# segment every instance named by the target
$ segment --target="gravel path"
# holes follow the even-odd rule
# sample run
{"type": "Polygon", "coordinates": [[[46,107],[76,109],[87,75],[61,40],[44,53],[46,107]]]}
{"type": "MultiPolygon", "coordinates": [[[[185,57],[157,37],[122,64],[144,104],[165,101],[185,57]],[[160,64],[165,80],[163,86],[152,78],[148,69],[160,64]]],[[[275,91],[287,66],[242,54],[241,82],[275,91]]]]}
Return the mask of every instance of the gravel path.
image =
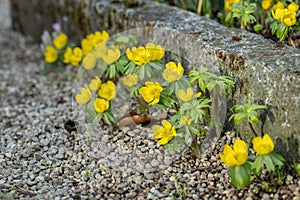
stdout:
{"type": "MultiPolygon", "coordinates": [[[[39,46],[30,38],[9,30],[8,9],[7,1],[0,0],[0,100],[0,199],[166,199],[173,199],[173,197],[189,199],[300,199],[300,178],[292,172],[284,174],[283,185],[278,188],[264,186],[255,178],[251,186],[241,191],[231,186],[226,166],[222,164],[218,156],[225,143],[230,143],[235,133],[228,133],[220,140],[213,143],[212,150],[198,159],[186,152],[181,155],[170,156],[151,138],[151,129],[139,127],[125,128],[121,131],[113,131],[109,129],[98,128],[91,132],[87,127],[75,126],[78,120],[72,112],[72,97],[74,77],[74,69],[68,67],[63,73],[44,76],[39,73],[43,68],[43,58],[39,46]]],[[[261,178],[269,181],[267,174],[261,178]]]]}

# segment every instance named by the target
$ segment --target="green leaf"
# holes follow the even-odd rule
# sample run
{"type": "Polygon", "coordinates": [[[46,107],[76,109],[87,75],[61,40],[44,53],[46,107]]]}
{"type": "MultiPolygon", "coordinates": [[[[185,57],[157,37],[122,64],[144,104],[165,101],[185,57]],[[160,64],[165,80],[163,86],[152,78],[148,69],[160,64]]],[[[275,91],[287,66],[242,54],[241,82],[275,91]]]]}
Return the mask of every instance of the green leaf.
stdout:
{"type": "Polygon", "coordinates": [[[270,172],[271,171],[275,171],[275,167],[271,158],[269,155],[265,155],[264,158],[264,162],[268,171],[270,172]]]}
{"type": "Polygon", "coordinates": [[[244,165],[240,166],[237,166],[229,167],[229,170],[232,184],[239,189],[249,186],[250,182],[250,173],[244,165]]]}
{"type": "Polygon", "coordinates": [[[129,74],[133,72],[136,66],[131,60],[125,67],[124,72],[125,70],[125,74],[129,74]]]}
{"type": "Polygon", "coordinates": [[[281,155],[274,152],[270,153],[269,155],[271,158],[273,162],[274,163],[279,166],[283,166],[285,161],[285,159],[281,155]]]}
{"type": "Polygon", "coordinates": [[[146,66],[142,65],[140,66],[139,67],[139,72],[138,70],[139,73],[138,74],[139,80],[143,80],[145,76],[145,67],[146,66]]]}
{"type": "Polygon", "coordinates": [[[252,162],[251,170],[255,170],[254,171],[255,174],[259,174],[261,168],[263,164],[263,157],[265,156],[258,155],[253,163],[252,162]]]}
{"type": "Polygon", "coordinates": [[[241,122],[247,115],[246,113],[237,113],[233,115],[230,117],[230,121],[233,117],[234,119],[235,124],[239,125],[241,122]]]}
{"type": "Polygon", "coordinates": [[[92,122],[92,123],[96,123],[100,122],[103,117],[103,113],[97,113],[92,122]]]}

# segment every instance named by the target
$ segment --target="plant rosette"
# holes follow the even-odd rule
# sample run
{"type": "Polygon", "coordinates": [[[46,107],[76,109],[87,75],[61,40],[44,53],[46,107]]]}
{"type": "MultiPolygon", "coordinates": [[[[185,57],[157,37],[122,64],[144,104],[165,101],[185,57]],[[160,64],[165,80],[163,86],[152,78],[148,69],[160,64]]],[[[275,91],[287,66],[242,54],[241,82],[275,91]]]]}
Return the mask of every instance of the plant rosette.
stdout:
{"type": "Polygon", "coordinates": [[[252,140],[253,146],[254,149],[257,154],[257,156],[252,164],[251,169],[255,174],[259,174],[263,165],[264,164],[269,172],[275,172],[275,166],[283,166],[285,161],[285,159],[279,154],[275,152],[274,151],[274,145],[273,141],[269,135],[265,134],[262,138],[260,137],[256,137],[252,140]]]}

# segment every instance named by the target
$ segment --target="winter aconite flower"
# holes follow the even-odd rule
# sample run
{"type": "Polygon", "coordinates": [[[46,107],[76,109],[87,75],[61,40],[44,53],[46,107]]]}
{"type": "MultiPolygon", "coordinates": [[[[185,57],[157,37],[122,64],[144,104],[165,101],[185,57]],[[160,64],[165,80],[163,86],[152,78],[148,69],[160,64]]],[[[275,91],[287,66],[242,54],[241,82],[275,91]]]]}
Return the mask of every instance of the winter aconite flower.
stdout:
{"type": "Polygon", "coordinates": [[[292,11],[296,13],[298,11],[299,7],[299,5],[293,2],[288,5],[288,10],[292,11]]]}
{"type": "Polygon", "coordinates": [[[272,11],[272,16],[276,19],[280,19],[282,23],[283,23],[288,26],[293,26],[296,22],[296,12],[290,10],[286,8],[283,9],[279,8],[274,11],[272,11]]]}
{"type": "Polygon", "coordinates": [[[99,77],[96,76],[94,79],[92,79],[89,85],[89,89],[92,91],[97,92],[99,89],[101,85],[101,81],[99,77]]]}
{"type": "Polygon", "coordinates": [[[60,33],[57,37],[53,39],[53,43],[55,47],[59,49],[63,49],[67,44],[68,38],[66,34],[62,33],[60,33]]]}
{"type": "Polygon", "coordinates": [[[75,98],[78,103],[81,104],[85,104],[90,100],[92,95],[91,96],[91,91],[87,88],[81,88],[81,92],[80,94],[76,94],[75,98]]]}
{"type": "Polygon", "coordinates": [[[182,116],[181,116],[179,124],[182,126],[189,126],[191,123],[191,119],[184,115],[182,116]]]}
{"type": "Polygon", "coordinates": [[[138,78],[136,74],[128,74],[128,75],[124,77],[123,82],[124,85],[128,87],[131,87],[137,84],[138,78]]]}
{"type": "Polygon", "coordinates": [[[156,45],[152,43],[147,43],[146,45],[146,49],[149,53],[150,55],[150,59],[151,61],[163,59],[161,58],[163,57],[165,52],[163,48],[159,45],[156,45]]]}
{"type": "Polygon", "coordinates": [[[158,144],[162,145],[167,144],[175,135],[176,137],[176,127],[172,125],[169,121],[165,120],[163,120],[162,123],[163,126],[157,125],[152,126],[153,136],[154,138],[159,139],[158,144]]]}
{"type": "Polygon", "coordinates": [[[288,10],[289,11],[286,11],[282,17],[282,21],[285,25],[290,26],[291,26],[295,25],[297,21],[296,20],[296,12],[288,10]]]}
{"type": "Polygon", "coordinates": [[[146,47],[141,46],[137,48],[135,47],[131,48],[133,49],[131,50],[128,48],[126,51],[126,55],[128,59],[137,65],[143,65],[148,63],[151,61],[159,60],[163,57],[165,52],[163,48],[159,45],[156,45],[152,43],[148,43],[147,42],[146,47]]]}
{"type": "Polygon", "coordinates": [[[71,48],[67,48],[66,52],[64,54],[64,63],[68,64],[70,63],[74,66],[78,66],[82,59],[82,54],[83,56],[82,50],[78,47],[76,47],[72,50],[71,48]]]}
{"type": "Polygon", "coordinates": [[[102,57],[104,62],[108,65],[110,65],[114,63],[120,58],[120,53],[121,55],[119,48],[114,45],[112,45],[111,48],[107,49],[106,53],[104,53],[104,55],[102,57]]]}
{"type": "Polygon", "coordinates": [[[107,100],[111,100],[116,97],[116,95],[115,84],[111,81],[107,81],[107,82],[102,84],[100,87],[99,92],[98,90],[98,95],[103,98],[107,100]]]}
{"type": "Polygon", "coordinates": [[[266,134],[262,137],[264,138],[259,137],[255,137],[252,142],[253,143],[253,147],[256,152],[260,155],[266,155],[273,151],[274,149],[274,145],[273,141],[269,135],[267,134],[266,134]]]}
{"type": "Polygon", "coordinates": [[[96,98],[96,100],[94,102],[94,107],[96,112],[101,113],[106,112],[104,111],[108,110],[109,106],[109,102],[106,100],[98,98],[96,98]]]}
{"type": "Polygon", "coordinates": [[[225,9],[228,11],[232,10],[231,9],[232,4],[240,2],[240,0],[225,0],[225,9]]]}
{"type": "Polygon", "coordinates": [[[157,104],[160,100],[160,94],[163,90],[162,86],[159,83],[155,82],[147,82],[146,81],[145,86],[143,86],[139,89],[139,93],[140,93],[144,100],[152,105],[157,104]]]}
{"type": "Polygon", "coordinates": [[[190,101],[194,98],[199,97],[201,94],[201,92],[198,93],[194,95],[193,92],[192,88],[187,88],[187,90],[185,91],[181,89],[178,90],[178,96],[182,101],[186,102],[190,101]]]}
{"type": "Polygon", "coordinates": [[[284,4],[280,1],[278,1],[273,7],[274,10],[281,9],[283,9],[284,8],[284,4]]]}
{"type": "Polygon", "coordinates": [[[268,10],[271,6],[272,2],[272,0],[263,0],[262,3],[262,7],[264,10],[268,10]]]}
{"type": "Polygon", "coordinates": [[[51,63],[55,62],[58,58],[58,53],[54,47],[50,46],[46,46],[45,53],[45,60],[47,63],[51,63]]]}
{"type": "Polygon", "coordinates": [[[181,63],[177,63],[179,64],[177,66],[174,62],[170,62],[166,64],[166,68],[163,72],[162,74],[164,79],[169,82],[173,82],[178,80],[182,77],[184,72],[184,68],[182,67],[181,63]]]}
{"type": "Polygon", "coordinates": [[[127,58],[137,65],[141,65],[146,64],[149,62],[150,62],[150,56],[149,52],[145,49],[146,48],[141,46],[137,48],[135,47],[133,47],[131,51],[130,51],[129,47],[126,51],[126,54],[127,58]]]}
{"type": "Polygon", "coordinates": [[[240,166],[244,164],[247,160],[248,156],[248,151],[246,143],[242,140],[239,140],[239,139],[235,141],[234,144],[233,148],[226,144],[224,148],[223,154],[220,155],[221,160],[226,164],[229,166],[240,166]]]}
{"type": "Polygon", "coordinates": [[[97,32],[90,34],[85,38],[81,41],[81,45],[83,52],[84,55],[86,56],[96,47],[103,42],[104,42],[109,38],[109,34],[105,31],[102,31],[102,33],[98,31],[97,32]]]}
{"type": "Polygon", "coordinates": [[[89,54],[85,57],[84,56],[83,62],[83,66],[86,70],[90,70],[94,68],[96,65],[97,59],[95,55],[96,54],[91,53],[89,54]]]}

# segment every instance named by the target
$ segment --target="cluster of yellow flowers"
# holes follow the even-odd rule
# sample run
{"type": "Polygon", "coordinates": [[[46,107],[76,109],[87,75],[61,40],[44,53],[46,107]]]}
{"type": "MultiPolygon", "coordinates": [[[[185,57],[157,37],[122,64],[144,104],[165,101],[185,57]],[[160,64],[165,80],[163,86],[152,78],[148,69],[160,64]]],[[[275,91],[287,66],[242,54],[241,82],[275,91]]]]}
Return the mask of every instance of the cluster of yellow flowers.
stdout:
{"type": "Polygon", "coordinates": [[[225,8],[227,11],[231,11],[231,8],[232,4],[240,2],[240,0],[225,0],[224,4],[225,2],[225,8]]]}
{"type": "Polygon", "coordinates": [[[92,95],[91,91],[95,92],[97,94],[97,98],[94,101],[94,108],[97,113],[102,113],[109,109],[109,101],[110,101],[117,96],[116,95],[115,84],[111,81],[107,81],[106,83],[102,83],[99,77],[94,77],[96,78],[92,79],[88,86],[88,87],[81,88],[81,92],[80,94],[76,94],[75,98],[78,104],[86,104],[92,99],[92,95]]]}
{"type": "Polygon", "coordinates": [[[149,63],[150,61],[161,60],[164,55],[164,50],[160,45],[156,45],[152,43],[148,43],[147,42],[146,47],[141,46],[137,47],[139,48],[133,47],[131,51],[129,48],[126,50],[126,54],[127,58],[135,64],[138,65],[143,65],[149,63]]]}
{"type": "MultiPolygon", "coordinates": [[[[229,166],[240,166],[244,164],[247,161],[248,157],[248,148],[246,144],[243,140],[242,140],[237,139],[234,143],[233,148],[226,144],[224,148],[223,154],[220,155],[221,160],[226,164],[229,166]]],[[[269,135],[265,134],[263,138],[259,137],[255,137],[252,142],[253,143],[253,147],[257,154],[260,155],[266,155],[270,153],[274,150],[274,145],[273,141],[269,135]]]]}
{"type": "Polygon", "coordinates": [[[79,47],[75,47],[72,51],[72,49],[68,47],[65,53],[64,54],[64,58],[63,62],[66,64],[72,64],[74,66],[79,66],[79,65],[82,60],[83,55],[82,51],[79,47]]]}
{"type": "Polygon", "coordinates": [[[279,2],[274,6],[274,10],[272,11],[272,15],[274,19],[280,19],[282,23],[288,26],[292,26],[296,24],[297,20],[296,19],[296,14],[299,8],[299,5],[293,2],[289,4],[287,8],[285,8],[283,4],[280,2],[279,2]]]}
{"type": "Polygon", "coordinates": [[[45,61],[48,63],[52,63],[56,62],[59,58],[58,48],[59,50],[64,48],[66,47],[68,40],[67,34],[61,33],[54,38],[52,42],[54,46],[48,45],[45,47],[45,51],[44,55],[45,57],[45,61]]]}
{"type": "Polygon", "coordinates": [[[86,56],[95,48],[101,43],[106,41],[109,37],[109,35],[106,31],[102,31],[102,33],[98,31],[94,32],[96,33],[92,33],[88,35],[81,41],[81,45],[83,53],[86,56]]]}
{"type": "Polygon", "coordinates": [[[108,47],[106,43],[109,37],[109,35],[105,30],[101,33],[97,31],[97,32],[94,33],[89,35],[85,38],[81,42],[83,53],[85,56],[83,60],[83,66],[86,70],[90,70],[94,68],[96,66],[97,60],[101,58],[107,65],[110,65],[114,63],[120,58],[121,54],[121,52],[117,45],[112,45],[108,47]]]}

